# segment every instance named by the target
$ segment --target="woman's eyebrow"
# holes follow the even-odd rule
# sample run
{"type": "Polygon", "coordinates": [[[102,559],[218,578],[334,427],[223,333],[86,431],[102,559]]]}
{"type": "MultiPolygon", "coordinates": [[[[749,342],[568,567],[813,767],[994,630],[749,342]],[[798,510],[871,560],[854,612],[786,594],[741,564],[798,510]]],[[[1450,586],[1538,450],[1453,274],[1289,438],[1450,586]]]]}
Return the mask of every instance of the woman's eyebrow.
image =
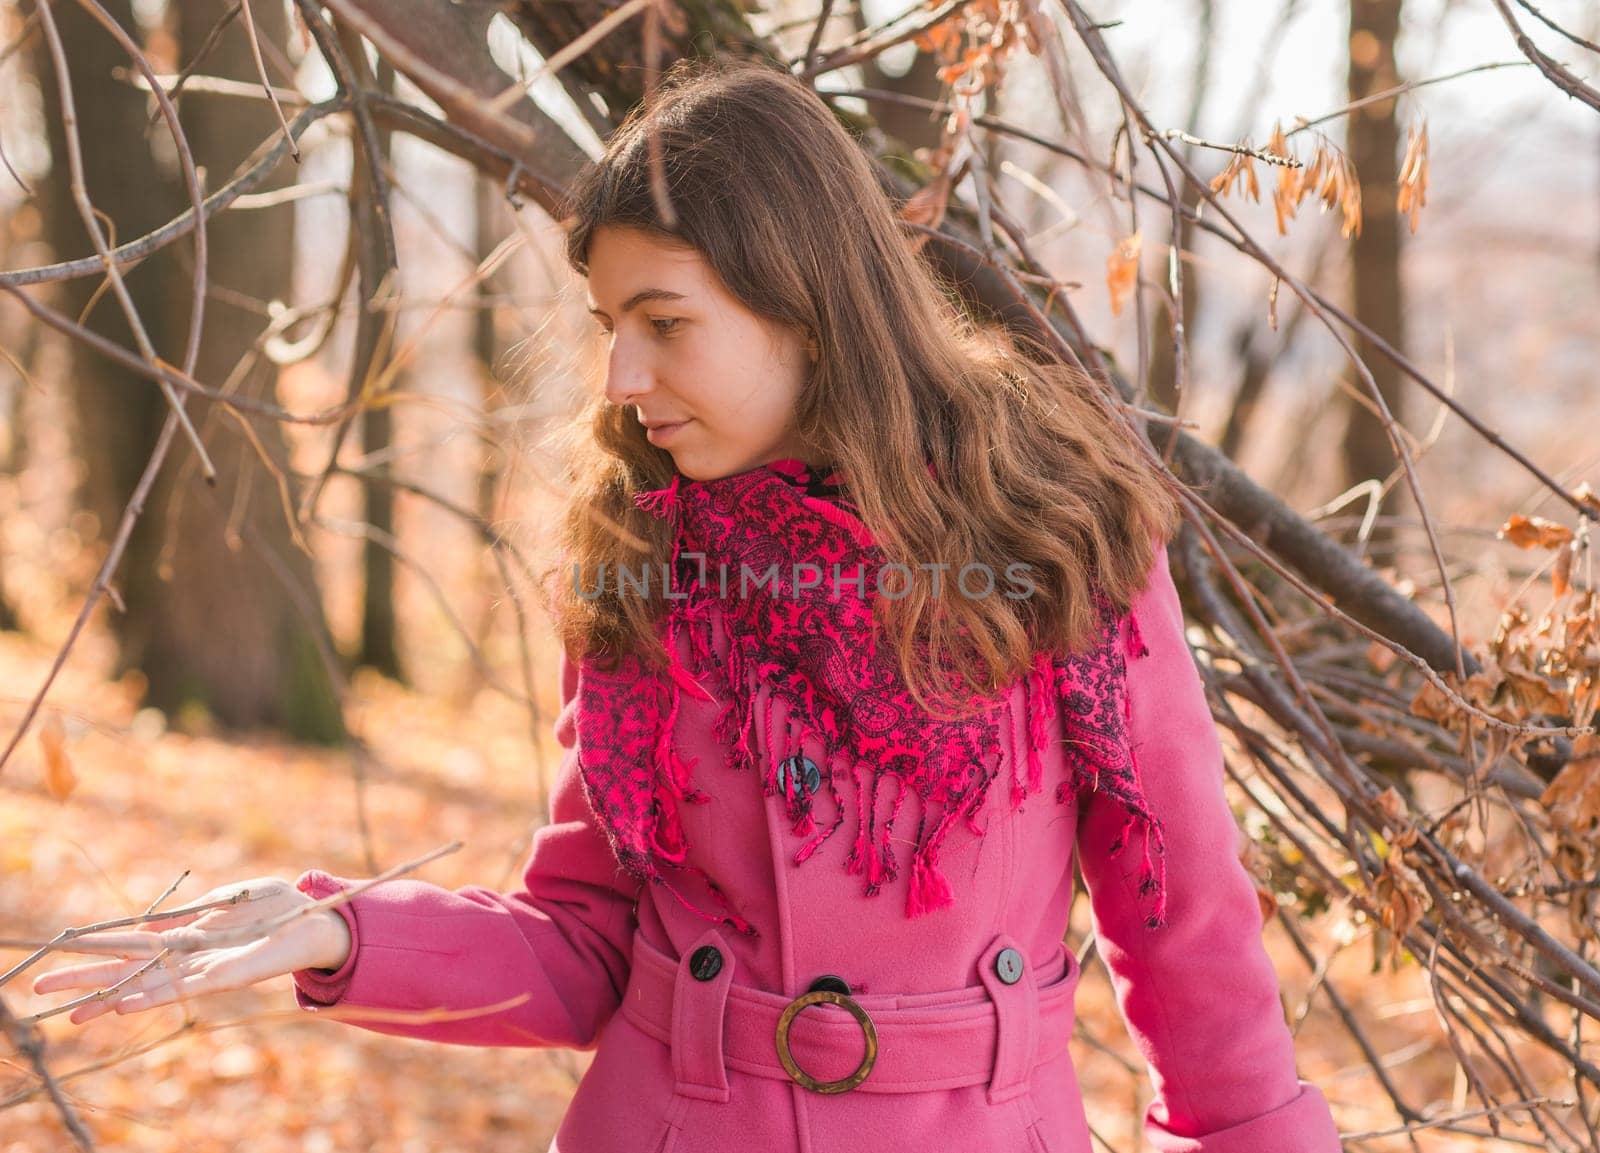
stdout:
{"type": "MultiPolygon", "coordinates": [[[[687,299],[685,295],[662,288],[649,287],[640,290],[628,298],[621,306],[621,311],[624,315],[640,304],[652,300],[677,301],[687,299]]],[[[603,312],[596,305],[588,304],[588,311],[592,314],[603,312]]]]}

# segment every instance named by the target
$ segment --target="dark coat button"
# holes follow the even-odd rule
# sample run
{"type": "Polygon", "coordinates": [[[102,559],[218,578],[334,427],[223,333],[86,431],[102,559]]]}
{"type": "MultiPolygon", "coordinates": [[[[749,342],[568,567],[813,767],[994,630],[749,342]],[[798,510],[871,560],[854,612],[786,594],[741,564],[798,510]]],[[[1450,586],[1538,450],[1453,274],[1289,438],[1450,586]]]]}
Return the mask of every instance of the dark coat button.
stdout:
{"type": "Polygon", "coordinates": [[[721,971],[723,960],[719,951],[715,946],[706,945],[695,950],[690,959],[690,972],[698,981],[710,981],[721,971]]]}
{"type": "Polygon", "coordinates": [[[820,786],[821,780],[820,769],[812,759],[801,754],[796,754],[781,762],[778,769],[777,778],[779,787],[787,794],[796,798],[803,794],[808,795],[815,793],[820,786]]]}
{"type": "Polygon", "coordinates": [[[815,979],[808,988],[807,992],[812,992],[825,990],[848,996],[850,992],[849,986],[842,978],[829,974],[815,979]]]}
{"type": "Polygon", "coordinates": [[[1016,983],[1021,978],[1023,971],[1023,959],[1019,952],[1013,948],[1008,947],[1001,950],[995,960],[995,971],[1001,981],[1008,985],[1016,983]]]}

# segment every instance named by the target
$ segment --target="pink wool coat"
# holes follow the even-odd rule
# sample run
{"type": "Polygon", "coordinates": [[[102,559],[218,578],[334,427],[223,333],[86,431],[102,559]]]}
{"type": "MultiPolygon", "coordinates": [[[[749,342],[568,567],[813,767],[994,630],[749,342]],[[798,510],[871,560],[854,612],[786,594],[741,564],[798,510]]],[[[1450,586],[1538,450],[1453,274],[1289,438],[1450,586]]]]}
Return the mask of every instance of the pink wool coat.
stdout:
{"type": "MultiPolygon", "coordinates": [[[[621,870],[590,813],[579,774],[575,717],[579,667],[563,661],[563,709],[555,730],[567,753],[519,890],[504,894],[473,885],[453,891],[406,878],[377,885],[340,906],[356,947],[341,970],[294,973],[298,1004],[395,1011],[456,1010],[443,1021],[359,1019],[360,1028],[457,1044],[593,1048],[594,1057],[549,1148],[552,1153],[730,1153],[734,1151],[918,1153],[945,1146],[969,1153],[1092,1153],[1081,1095],[1068,1047],[1079,966],[1065,944],[1075,855],[1089,894],[1095,934],[1124,1018],[1148,1065],[1156,1094],[1142,1121],[1149,1144],[1160,1153],[1340,1153],[1340,1141],[1323,1094],[1298,1075],[1252,883],[1238,858],[1241,835],[1224,797],[1221,747],[1183,631],[1179,601],[1162,548],[1131,614],[1149,654],[1128,663],[1132,738],[1147,799],[1165,832],[1168,925],[1149,930],[1137,913],[1137,851],[1107,854],[1127,814],[1096,793],[1058,804],[1052,786],[1064,772],[1059,715],[1043,763],[1047,787],[1017,810],[992,797],[982,838],[957,829],[946,842],[942,862],[955,905],[908,920],[902,877],[871,898],[833,856],[847,851],[843,836],[798,867],[780,796],[766,797],[753,775],[728,768],[711,732],[717,704],[684,699],[674,736],[712,802],[683,808],[690,862],[704,868],[759,930],[754,940],[702,918],[621,870]],[[800,1085],[778,1058],[775,1033],[782,1010],[824,975],[839,978],[876,1027],[877,1061],[855,1089],[825,1094],[800,1085]]],[[[819,1082],[847,1078],[866,1054],[865,1028],[842,1007],[824,1002],[793,1016],[787,1038],[793,1062],[819,1082]]],[[[327,896],[351,882],[311,869],[297,883],[308,894],[327,896]]],[[[1003,755],[1026,757],[1019,719],[1003,755]]]]}

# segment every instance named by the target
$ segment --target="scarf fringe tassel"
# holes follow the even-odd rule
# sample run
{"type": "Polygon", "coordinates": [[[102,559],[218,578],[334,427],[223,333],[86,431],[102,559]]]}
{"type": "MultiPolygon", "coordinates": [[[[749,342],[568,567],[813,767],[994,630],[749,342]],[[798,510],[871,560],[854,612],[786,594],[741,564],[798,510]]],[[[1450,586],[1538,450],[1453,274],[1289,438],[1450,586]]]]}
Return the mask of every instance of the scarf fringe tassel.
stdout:
{"type": "MultiPolygon", "coordinates": [[[[700,668],[711,669],[724,700],[712,730],[731,752],[731,768],[753,770],[765,755],[764,795],[779,793],[778,766],[788,758],[801,755],[808,741],[820,740],[826,749],[822,777],[835,804],[835,820],[820,831],[813,809],[814,794],[793,786],[785,790],[786,815],[795,836],[808,838],[791,857],[797,865],[806,862],[845,821],[845,807],[836,780],[849,777],[855,801],[856,833],[844,868],[864,879],[864,895],[876,896],[901,873],[891,841],[891,832],[909,791],[903,771],[871,772],[868,760],[851,760],[849,735],[809,717],[798,701],[772,691],[762,700],[752,658],[731,645],[726,668],[717,673],[710,617],[694,614],[690,648],[700,668]],[[899,786],[890,816],[881,823],[876,819],[880,783],[891,776],[899,786]],[[780,746],[771,737],[777,703],[786,703],[787,731],[780,746]],[[758,719],[762,724],[766,743],[760,751],[750,743],[758,719]]],[[[1137,754],[1131,745],[1125,745],[1132,790],[1117,786],[1098,758],[1073,751],[1070,714],[1065,713],[1070,761],[1079,762],[1075,780],[1063,782],[1056,792],[1058,802],[1085,788],[1109,793],[1129,809],[1128,817],[1108,851],[1115,857],[1131,844],[1136,825],[1142,837],[1138,895],[1153,904],[1145,919],[1151,929],[1166,924],[1165,849],[1160,823],[1142,804],[1137,754]]],[[[960,788],[923,796],[925,813],[911,863],[905,910],[912,919],[954,904],[953,888],[938,863],[939,849],[950,827],[963,816],[976,834],[982,832],[973,821],[991,777],[982,773],[960,788]],[[929,836],[920,835],[934,804],[944,805],[929,836]]],[[[676,802],[702,803],[709,798],[688,786],[696,760],[685,761],[669,743],[679,707],[679,688],[690,689],[698,699],[715,699],[673,660],[672,701],[656,762],[671,767],[663,781],[668,800],[660,809],[655,842],[661,862],[700,876],[726,910],[728,899],[703,870],[688,864],[676,802]]],[[[1027,780],[1020,780],[1018,758],[1013,758],[1010,800],[1013,810],[1043,787],[1042,751],[1049,738],[1049,724],[1057,715],[1059,669],[1045,652],[1039,654],[1027,675],[1023,697],[1027,780]]],[[[756,935],[747,921],[731,911],[716,913],[699,909],[657,875],[681,904],[705,919],[726,922],[747,935],[756,935]]],[[[1129,614],[1125,657],[1135,659],[1148,655],[1135,618],[1129,614]]],[[[1131,695],[1125,692],[1119,701],[1125,733],[1131,733],[1131,695]]]]}

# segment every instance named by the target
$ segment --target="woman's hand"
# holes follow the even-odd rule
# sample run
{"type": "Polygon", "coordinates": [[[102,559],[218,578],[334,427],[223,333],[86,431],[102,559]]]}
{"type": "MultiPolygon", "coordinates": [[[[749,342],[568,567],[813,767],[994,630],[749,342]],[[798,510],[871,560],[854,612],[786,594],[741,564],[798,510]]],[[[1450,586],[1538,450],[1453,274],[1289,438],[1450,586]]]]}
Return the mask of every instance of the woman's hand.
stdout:
{"type": "Polygon", "coordinates": [[[104,991],[133,976],[130,982],[74,1009],[68,1019],[78,1024],[113,1010],[120,1014],[166,1005],[181,999],[240,988],[303,968],[337,969],[347,959],[351,945],[348,927],[339,913],[327,908],[293,918],[269,931],[263,927],[292,911],[316,903],[282,878],[264,877],[217,887],[190,903],[196,906],[240,897],[236,904],[152,921],[138,930],[96,932],[63,944],[63,950],[126,958],[68,966],[38,976],[31,987],[39,994],[63,990],[104,991]]]}

